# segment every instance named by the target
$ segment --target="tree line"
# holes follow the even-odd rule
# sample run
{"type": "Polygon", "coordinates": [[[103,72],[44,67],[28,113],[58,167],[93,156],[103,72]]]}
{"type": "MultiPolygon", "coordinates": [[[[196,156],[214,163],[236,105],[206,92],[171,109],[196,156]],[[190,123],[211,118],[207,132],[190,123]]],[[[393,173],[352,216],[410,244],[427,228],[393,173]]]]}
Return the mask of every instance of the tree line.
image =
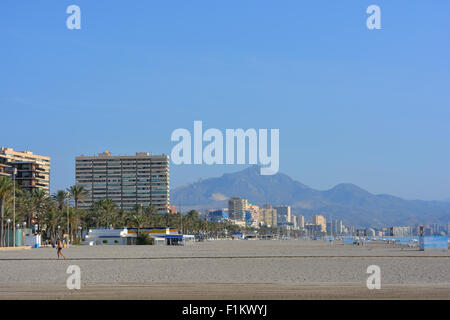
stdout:
{"type": "Polygon", "coordinates": [[[232,233],[240,231],[253,231],[253,228],[244,228],[224,222],[213,222],[202,219],[198,211],[192,210],[184,215],[180,212],[159,214],[153,206],[145,207],[138,204],[131,210],[127,211],[119,207],[110,199],[101,199],[95,202],[90,209],[79,209],[80,202],[90,195],[83,186],[75,185],[63,190],[59,190],[51,195],[41,189],[35,189],[31,192],[23,190],[8,177],[0,177],[0,207],[1,219],[0,247],[5,245],[6,226],[12,229],[13,224],[20,224],[21,228],[24,222],[27,227],[32,228],[43,236],[43,240],[48,240],[54,243],[66,233],[71,243],[79,243],[84,232],[94,228],[137,228],[138,235],[142,228],[161,227],[177,228],[182,234],[192,234],[201,237],[229,237],[232,233]],[[13,221],[13,210],[15,201],[15,221],[13,221]],[[5,225],[9,218],[10,224],[5,225]]]}

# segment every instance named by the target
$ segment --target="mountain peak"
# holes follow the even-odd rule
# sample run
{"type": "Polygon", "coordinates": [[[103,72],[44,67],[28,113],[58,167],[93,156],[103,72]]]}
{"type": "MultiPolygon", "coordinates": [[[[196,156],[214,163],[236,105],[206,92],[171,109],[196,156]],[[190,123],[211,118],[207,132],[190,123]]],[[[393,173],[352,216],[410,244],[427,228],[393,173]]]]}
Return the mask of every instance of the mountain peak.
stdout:
{"type": "Polygon", "coordinates": [[[171,198],[172,203],[198,209],[224,208],[227,198],[236,196],[248,199],[251,204],[262,205],[269,202],[273,205],[292,205],[293,213],[308,216],[318,213],[331,216],[335,219],[342,219],[344,223],[356,226],[388,226],[419,223],[447,222],[450,211],[450,203],[445,202],[419,201],[410,201],[387,195],[374,195],[352,183],[341,183],[326,191],[315,190],[291,178],[287,174],[280,173],[265,176],[260,174],[260,166],[254,165],[237,172],[224,174],[220,177],[208,178],[186,186],[176,188],[172,191],[171,198]]]}
{"type": "Polygon", "coordinates": [[[369,192],[354,184],[350,183],[341,183],[337,185],[336,185],[328,191],[341,192],[360,192],[368,194],[370,194],[369,192]]]}

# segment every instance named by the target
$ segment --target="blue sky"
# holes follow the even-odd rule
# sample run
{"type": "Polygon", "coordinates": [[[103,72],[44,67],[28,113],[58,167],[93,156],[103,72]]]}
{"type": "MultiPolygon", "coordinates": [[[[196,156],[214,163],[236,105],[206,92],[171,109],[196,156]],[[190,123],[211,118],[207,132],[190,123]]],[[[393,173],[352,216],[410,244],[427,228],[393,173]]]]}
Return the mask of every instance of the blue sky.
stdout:
{"type": "MultiPolygon", "coordinates": [[[[205,1],[47,1],[1,0],[0,5],[0,145],[29,150],[52,157],[52,192],[74,183],[74,157],[81,154],[90,155],[109,150],[114,154],[133,154],[137,151],[169,154],[173,145],[169,137],[175,128],[192,129],[194,120],[202,120],[204,128],[280,128],[280,171],[314,188],[327,189],[341,182],[352,182],[374,193],[387,193],[410,199],[441,199],[450,197],[450,34],[450,1],[349,1],[205,1]],[[67,30],[66,25],[66,8],[72,4],[80,5],[82,15],[81,30],[67,30]],[[380,5],[382,30],[368,30],[366,8],[372,4],[380,5]]],[[[243,168],[239,166],[171,165],[172,187],[243,168]]]]}

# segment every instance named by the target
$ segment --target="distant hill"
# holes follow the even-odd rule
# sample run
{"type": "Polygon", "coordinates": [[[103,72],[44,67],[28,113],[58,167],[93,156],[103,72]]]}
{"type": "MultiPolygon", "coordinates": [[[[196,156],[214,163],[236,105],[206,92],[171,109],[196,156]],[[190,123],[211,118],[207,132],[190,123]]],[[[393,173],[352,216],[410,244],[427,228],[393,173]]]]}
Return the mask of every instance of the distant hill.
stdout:
{"type": "Polygon", "coordinates": [[[362,227],[369,226],[410,225],[417,223],[443,223],[450,222],[450,203],[443,201],[406,200],[388,195],[375,195],[353,184],[345,183],[337,185],[329,190],[321,191],[313,189],[297,181],[282,173],[269,176],[260,176],[258,165],[230,174],[225,174],[220,177],[205,179],[195,183],[175,188],[171,195],[171,203],[177,206],[182,205],[184,210],[188,208],[197,209],[226,208],[228,198],[236,196],[248,199],[250,203],[260,205],[267,203],[274,205],[292,205],[294,214],[302,214],[308,217],[314,214],[322,214],[327,218],[331,217],[342,219],[346,223],[362,227]]]}

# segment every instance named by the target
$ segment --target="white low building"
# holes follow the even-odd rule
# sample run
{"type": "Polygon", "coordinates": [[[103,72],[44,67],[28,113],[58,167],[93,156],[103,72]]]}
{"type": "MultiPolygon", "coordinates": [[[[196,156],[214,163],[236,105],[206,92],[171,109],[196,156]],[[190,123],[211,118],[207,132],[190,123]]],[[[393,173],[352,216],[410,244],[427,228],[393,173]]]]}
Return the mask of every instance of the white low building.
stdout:
{"type": "MultiPolygon", "coordinates": [[[[122,229],[91,229],[81,244],[90,245],[135,245],[138,232],[137,228],[126,228],[122,229]]],[[[177,229],[171,228],[143,228],[139,230],[139,234],[146,234],[151,240],[152,238],[155,245],[184,245],[193,243],[195,240],[194,236],[188,235],[183,235],[179,234],[177,229]]]]}
{"type": "Polygon", "coordinates": [[[96,245],[127,245],[127,236],[126,229],[90,229],[84,240],[81,244],[96,245]]]}

